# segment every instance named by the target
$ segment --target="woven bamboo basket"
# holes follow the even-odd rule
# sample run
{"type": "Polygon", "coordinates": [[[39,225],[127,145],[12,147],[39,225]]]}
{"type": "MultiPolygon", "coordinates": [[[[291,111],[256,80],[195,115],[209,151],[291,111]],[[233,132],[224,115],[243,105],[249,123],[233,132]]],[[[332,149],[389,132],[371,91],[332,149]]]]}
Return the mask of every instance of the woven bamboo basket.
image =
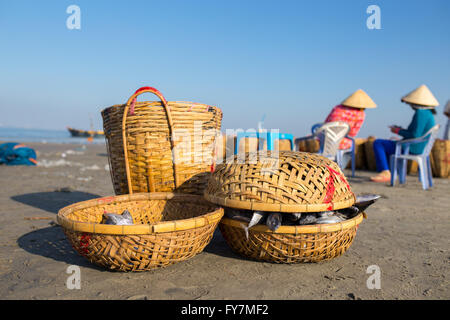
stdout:
{"type": "Polygon", "coordinates": [[[302,152],[316,153],[319,152],[320,148],[320,144],[319,140],[314,137],[311,137],[311,138],[297,142],[297,149],[302,152]]]}
{"type": "Polygon", "coordinates": [[[75,250],[96,265],[112,270],[121,271],[145,271],[170,265],[190,258],[201,252],[210,241],[217,226],[223,215],[223,209],[206,202],[202,197],[197,195],[166,193],[139,193],[139,194],[115,196],[80,202],[63,208],[58,212],[57,219],[75,250]],[[103,212],[122,213],[125,209],[129,211],[133,217],[134,225],[112,225],[102,224],[103,212]]]}
{"type": "MultiPolygon", "coordinates": [[[[367,139],[363,138],[355,138],[355,169],[360,170],[365,170],[367,166],[366,165],[366,156],[365,145],[367,141],[367,139]]],[[[347,169],[351,168],[351,161],[349,161],[347,168],[347,169]]]]}
{"type": "Polygon", "coordinates": [[[407,163],[407,174],[411,175],[415,175],[418,174],[418,163],[416,161],[412,160],[408,160],[407,163]]]}
{"type": "Polygon", "coordinates": [[[433,175],[436,177],[446,178],[450,178],[450,140],[436,139],[433,146],[430,156],[431,163],[433,175]]]}
{"type": "Polygon", "coordinates": [[[359,214],[358,216],[340,223],[330,224],[295,226],[281,226],[274,232],[269,229],[264,225],[257,225],[248,230],[248,239],[247,239],[241,222],[227,218],[223,218],[219,225],[220,230],[224,238],[233,251],[245,257],[255,260],[278,263],[297,263],[318,262],[332,259],[341,255],[348,250],[354,240],[358,226],[363,219],[363,214],[359,214]]]}
{"type": "MultiPolygon", "coordinates": [[[[205,198],[209,201],[227,207],[238,209],[279,212],[286,214],[297,212],[317,212],[347,208],[355,203],[355,197],[344,175],[336,163],[320,155],[302,152],[281,151],[263,153],[246,153],[244,160],[236,156],[233,163],[221,164],[217,166],[205,190],[205,198]]],[[[235,252],[252,259],[280,263],[315,262],[326,260],[339,256],[349,248],[355,236],[357,228],[364,215],[360,214],[354,218],[335,224],[292,226],[281,226],[274,233],[264,225],[257,225],[249,229],[248,239],[244,229],[247,225],[242,222],[228,218],[222,218],[219,227],[226,241],[235,252]]]]}
{"type": "Polygon", "coordinates": [[[197,194],[202,194],[208,180],[214,160],[215,138],[220,132],[222,112],[218,107],[193,102],[167,101],[159,91],[150,87],[143,87],[136,91],[128,100],[126,104],[112,106],[102,111],[103,124],[108,152],[112,182],[116,195],[138,192],[171,192],[197,194]],[[136,98],[140,95],[147,92],[155,94],[161,101],[136,102],[136,98]]]}
{"type": "MultiPolygon", "coordinates": [[[[290,140],[284,139],[282,140],[275,141],[275,144],[274,149],[277,150],[277,149],[280,151],[291,151],[292,149],[290,140]]],[[[267,141],[265,141],[265,144],[267,144],[267,141]]]]}
{"type": "Polygon", "coordinates": [[[365,147],[365,151],[366,161],[367,167],[369,171],[375,171],[377,170],[376,163],[375,154],[373,148],[373,144],[376,139],[375,137],[371,136],[370,135],[364,145],[365,147]]]}
{"type": "Polygon", "coordinates": [[[210,179],[204,195],[208,201],[224,206],[239,209],[281,212],[316,212],[346,208],[354,204],[355,197],[344,175],[336,163],[320,155],[302,152],[286,151],[273,152],[267,151],[266,153],[254,152],[245,154],[245,158],[241,159],[236,155],[231,163],[219,164],[210,179]]]}

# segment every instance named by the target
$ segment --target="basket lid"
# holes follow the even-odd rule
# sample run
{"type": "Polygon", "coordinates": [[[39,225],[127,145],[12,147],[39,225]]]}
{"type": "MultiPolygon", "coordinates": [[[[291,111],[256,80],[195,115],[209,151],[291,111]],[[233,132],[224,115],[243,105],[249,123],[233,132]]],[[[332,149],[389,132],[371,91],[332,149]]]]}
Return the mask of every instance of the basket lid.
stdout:
{"type": "Polygon", "coordinates": [[[303,152],[285,151],[272,152],[268,151],[264,153],[258,152],[251,152],[244,155],[235,155],[232,162],[217,165],[216,169],[209,179],[204,195],[207,200],[213,203],[228,207],[239,209],[293,213],[294,212],[317,212],[340,209],[349,207],[355,203],[355,197],[344,175],[336,163],[320,155],[303,152]]]}

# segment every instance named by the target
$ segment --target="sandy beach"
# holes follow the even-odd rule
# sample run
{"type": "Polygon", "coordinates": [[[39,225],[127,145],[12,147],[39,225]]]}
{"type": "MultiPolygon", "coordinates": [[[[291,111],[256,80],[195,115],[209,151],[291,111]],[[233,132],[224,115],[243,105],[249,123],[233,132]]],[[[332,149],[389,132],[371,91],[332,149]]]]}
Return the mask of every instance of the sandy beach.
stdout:
{"type": "Polygon", "coordinates": [[[122,273],[106,271],[93,265],[73,250],[59,226],[55,224],[57,211],[61,208],[76,202],[114,194],[112,187],[105,145],[98,145],[45,144],[30,143],[38,153],[39,167],[16,167],[0,166],[0,299],[303,299],[450,299],[449,247],[450,179],[435,178],[432,190],[423,191],[417,176],[408,176],[406,185],[393,187],[369,182],[371,172],[357,171],[357,178],[348,178],[354,193],[374,193],[382,195],[382,199],[367,210],[368,219],[364,220],[350,249],[342,256],[333,260],[316,264],[281,265],[247,260],[233,253],[217,229],[212,241],[201,254],[189,260],[165,268],[143,273],[122,273]],[[67,269],[71,264],[81,267],[81,290],[66,288],[67,269]],[[369,289],[366,284],[368,278],[367,267],[377,265],[381,271],[381,289],[369,289]]]}

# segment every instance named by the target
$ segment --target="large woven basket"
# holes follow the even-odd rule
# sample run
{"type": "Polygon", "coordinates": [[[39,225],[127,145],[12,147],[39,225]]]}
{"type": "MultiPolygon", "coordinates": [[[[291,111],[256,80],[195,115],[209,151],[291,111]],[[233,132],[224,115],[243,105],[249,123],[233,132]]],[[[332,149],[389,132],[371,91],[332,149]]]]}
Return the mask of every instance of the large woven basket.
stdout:
{"type": "Polygon", "coordinates": [[[116,196],[90,200],[71,205],[62,209],[58,212],[57,221],[63,228],[66,235],[76,251],[95,264],[111,270],[124,271],[145,271],[173,264],[190,258],[201,252],[210,241],[214,231],[223,215],[223,209],[206,202],[200,196],[184,194],[162,193],[140,194],[116,196]],[[135,225],[112,225],[102,224],[102,217],[104,212],[115,213],[121,213],[126,209],[131,213],[135,225]]]}
{"type": "Polygon", "coordinates": [[[363,214],[359,214],[358,216],[340,223],[316,225],[290,226],[281,226],[274,232],[269,229],[264,225],[257,225],[248,230],[248,240],[243,229],[243,223],[239,221],[227,218],[223,218],[219,225],[220,230],[224,238],[233,251],[247,258],[268,262],[281,263],[297,263],[316,262],[328,260],[339,256],[346,252],[352,243],[356,234],[357,229],[363,218],[363,214]]]}
{"type": "Polygon", "coordinates": [[[257,152],[245,154],[245,158],[241,160],[237,154],[231,163],[219,164],[210,179],[204,195],[207,200],[223,206],[240,209],[281,212],[287,213],[298,212],[316,212],[346,208],[354,204],[355,197],[344,175],[336,163],[320,155],[302,152],[286,151],[272,152],[268,151],[266,154],[257,152]]]}
{"type": "Polygon", "coordinates": [[[198,194],[202,194],[210,174],[214,159],[214,144],[216,136],[220,131],[222,116],[222,112],[218,107],[191,102],[167,101],[159,91],[150,87],[143,87],[136,91],[128,100],[126,104],[112,106],[102,111],[103,123],[109,158],[111,175],[115,193],[118,195],[136,192],[170,192],[198,194]],[[137,96],[147,92],[153,93],[158,96],[161,101],[136,102],[137,96]]]}
{"type": "Polygon", "coordinates": [[[301,151],[302,152],[316,153],[319,152],[320,148],[320,144],[319,140],[314,137],[310,137],[310,138],[303,140],[298,141],[297,144],[297,150],[301,151]]]}
{"type": "Polygon", "coordinates": [[[431,165],[433,174],[435,177],[448,178],[450,177],[450,140],[436,139],[433,146],[432,150],[430,154],[431,165]]]}
{"type": "Polygon", "coordinates": [[[374,150],[373,148],[373,144],[376,139],[375,137],[371,136],[369,136],[364,144],[365,150],[366,161],[367,167],[369,171],[375,171],[377,170],[374,150]]]}

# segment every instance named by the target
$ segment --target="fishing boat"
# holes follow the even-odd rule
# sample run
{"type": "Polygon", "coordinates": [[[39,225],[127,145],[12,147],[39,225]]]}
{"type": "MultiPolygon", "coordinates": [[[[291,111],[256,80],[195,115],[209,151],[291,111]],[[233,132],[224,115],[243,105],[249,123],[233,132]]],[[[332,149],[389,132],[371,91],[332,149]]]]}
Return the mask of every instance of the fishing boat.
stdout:
{"type": "Polygon", "coordinates": [[[87,130],[82,130],[76,129],[69,127],[67,127],[67,128],[70,133],[72,137],[90,137],[97,138],[104,137],[104,133],[103,131],[87,130]]]}

